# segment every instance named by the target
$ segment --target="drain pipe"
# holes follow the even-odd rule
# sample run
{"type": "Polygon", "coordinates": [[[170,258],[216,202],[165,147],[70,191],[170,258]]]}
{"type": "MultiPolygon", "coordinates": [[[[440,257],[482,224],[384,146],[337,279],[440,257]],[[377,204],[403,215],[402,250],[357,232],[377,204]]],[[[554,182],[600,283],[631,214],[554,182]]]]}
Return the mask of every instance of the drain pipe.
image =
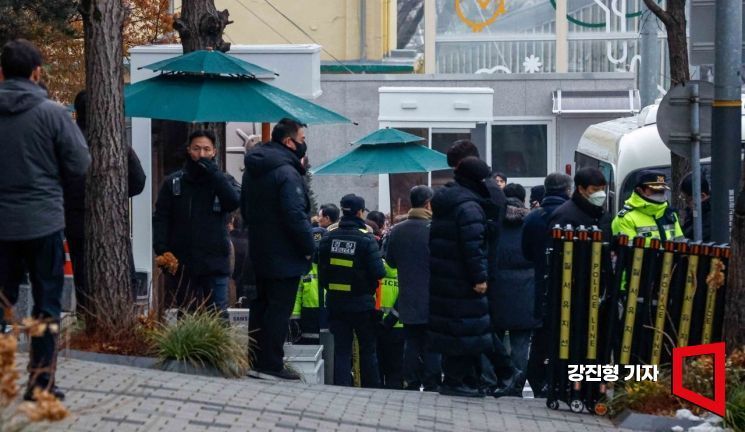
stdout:
{"type": "Polygon", "coordinates": [[[360,60],[363,61],[367,59],[366,38],[366,0],[360,0],[360,36],[360,60]]]}

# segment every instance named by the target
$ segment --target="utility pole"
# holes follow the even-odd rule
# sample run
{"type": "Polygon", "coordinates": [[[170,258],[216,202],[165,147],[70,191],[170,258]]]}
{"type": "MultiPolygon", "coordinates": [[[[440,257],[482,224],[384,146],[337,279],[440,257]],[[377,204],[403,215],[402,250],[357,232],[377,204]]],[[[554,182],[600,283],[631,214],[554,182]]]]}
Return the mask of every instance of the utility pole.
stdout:
{"type": "Polygon", "coordinates": [[[731,223],[741,175],[741,84],[740,69],[742,62],[742,0],[717,0],[716,8],[715,94],[712,113],[712,155],[711,168],[712,190],[711,199],[712,203],[711,226],[712,242],[730,242],[731,223]]]}
{"type": "Polygon", "coordinates": [[[641,60],[639,74],[639,87],[642,107],[654,104],[659,92],[657,88],[660,74],[660,47],[658,37],[658,20],[655,14],[648,10],[642,15],[641,38],[641,60]]]}

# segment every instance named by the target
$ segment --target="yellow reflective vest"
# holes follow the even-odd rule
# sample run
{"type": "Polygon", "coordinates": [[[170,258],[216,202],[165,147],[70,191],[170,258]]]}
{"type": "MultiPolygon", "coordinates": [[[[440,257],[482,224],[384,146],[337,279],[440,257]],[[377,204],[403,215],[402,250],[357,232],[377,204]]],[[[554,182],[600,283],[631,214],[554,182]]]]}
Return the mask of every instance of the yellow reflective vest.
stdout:
{"type": "Polygon", "coordinates": [[[396,323],[393,328],[403,328],[403,324],[398,316],[398,312],[395,308],[398,299],[399,291],[397,273],[397,269],[391,268],[387,263],[383,263],[387,274],[380,281],[379,287],[376,293],[376,309],[380,310],[384,312],[384,316],[383,320],[391,319],[395,317],[396,323]],[[387,317],[393,315],[389,318],[387,317]]]}
{"type": "Polygon", "coordinates": [[[678,216],[674,211],[670,209],[668,203],[656,203],[648,201],[634,191],[612,222],[611,228],[613,235],[626,234],[631,240],[638,235],[646,238],[645,245],[649,245],[652,239],[673,240],[684,237],[678,216]]]}

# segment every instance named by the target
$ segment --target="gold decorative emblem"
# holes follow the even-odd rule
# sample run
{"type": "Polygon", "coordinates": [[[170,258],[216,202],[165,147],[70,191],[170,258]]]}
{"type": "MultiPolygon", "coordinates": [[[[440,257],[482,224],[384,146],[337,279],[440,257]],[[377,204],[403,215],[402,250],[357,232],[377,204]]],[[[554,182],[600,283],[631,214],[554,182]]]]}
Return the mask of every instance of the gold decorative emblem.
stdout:
{"type": "Polygon", "coordinates": [[[495,3],[494,10],[491,16],[484,21],[478,22],[472,20],[465,16],[461,6],[461,0],[455,0],[455,6],[456,12],[459,18],[472,29],[473,32],[480,32],[487,26],[495,22],[497,18],[506,12],[505,6],[506,0],[480,0],[475,0],[481,10],[486,11],[490,4],[494,1],[495,3]]]}
{"type": "Polygon", "coordinates": [[[665,183],[665,177],[663,176],[658,176],[657,178],[657,182],[660,183],[665,183]]]}

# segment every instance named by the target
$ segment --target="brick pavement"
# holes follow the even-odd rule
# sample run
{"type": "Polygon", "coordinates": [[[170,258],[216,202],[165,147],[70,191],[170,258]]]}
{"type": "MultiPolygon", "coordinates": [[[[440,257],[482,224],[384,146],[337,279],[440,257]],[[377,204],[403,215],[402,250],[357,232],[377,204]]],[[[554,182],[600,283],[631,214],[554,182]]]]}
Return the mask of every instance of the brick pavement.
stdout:
{"type": "Polygon", "coordinates": [[[91,431],[301,431],[556,431],[575,432],[615,430],[608,419],[585,414],[573,414],[566,410],[553,411],[546,408],[543,400],[508,398],[496,400],[492,398],[478,399],[447,397],[432,393],[359,389],[294,383],[261,381],[252,379],[232,380],[196,376],[60,358],[57,383],[67,392],[66,404],[73,414],[72,418],[52,426],[50,430],[91,431]]]}

